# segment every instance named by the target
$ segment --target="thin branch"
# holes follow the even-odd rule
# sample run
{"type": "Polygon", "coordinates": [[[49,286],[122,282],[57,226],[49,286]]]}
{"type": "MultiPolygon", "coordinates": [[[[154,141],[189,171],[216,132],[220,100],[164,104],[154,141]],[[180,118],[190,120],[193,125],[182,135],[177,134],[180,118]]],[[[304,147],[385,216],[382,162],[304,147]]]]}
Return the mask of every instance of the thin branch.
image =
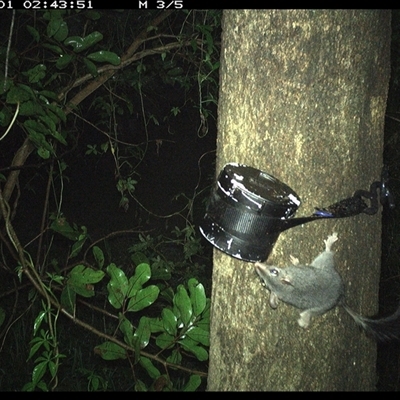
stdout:
{"type": "Polygon", "coordinates": [[[20,103],[18,101],[17,106],[17,107],[12,120],[9,125],[5,133],[0,137],[0,141],[4,139],[11,129],[16,119],[19,112],[20,103]]]}
{"type": "MultiPolygon", "coordinates": [[[[131,57],[123,61],[121,57],[121,63],[117,66],[109,64],[103,66],[97,69],[98,74],[103,74],[109,71],[113,71],[112,75],[108,76],[106,80],[103,83],[111,77],[117,71],[127,67],[133,62],[144,58],[150,55],[159,54],[170,51],[173,49],[179,48],[191,45],[190,41],[183,42],[175,42],[151,49],[147,49],[135,54],[131,57]]],[[[77,79],[66,89],[58,95],[59,102],[60,101],[65,98],[68,92],[74,88],[79,86],[93,78],[92,74],[87,74],[77,79]]],[[[75,97],[69,102],[75,105],[80,104],[76,102],[75,97]]],[[[89,85],[83,91],[89,90],[89,85]]],[[[93,91],[89,92],[92,93],[93,91]]]]}
{"type": "Polygon", "coordinates": [[[11,45],[12,35],[15,18],[15,9],[14,9],[12,14],[12,18],[10,26],[9,38],[7,48],[6,54],[5,71],[5,77],[4,81],[3,92],[5,92],[6,91],[7,81],[8,70],[9,56],[11,45]]]}

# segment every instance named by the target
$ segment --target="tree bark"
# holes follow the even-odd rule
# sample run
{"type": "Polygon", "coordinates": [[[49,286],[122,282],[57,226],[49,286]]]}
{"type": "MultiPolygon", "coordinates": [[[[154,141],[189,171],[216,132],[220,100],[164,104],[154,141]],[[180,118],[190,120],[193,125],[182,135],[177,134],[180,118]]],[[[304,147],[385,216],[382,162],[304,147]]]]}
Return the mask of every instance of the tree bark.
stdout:
{"type": "MultiPolygon", "coordinates": [[[[384,117],[389,79],[390,15],[389,11],[313,10],[274,11],[268,10],[224,11],[223,24],[217,153],[217,174],[226,162],[236,162],[262,169],[290,186],[303,200],[297,216],[311,215],[315,207],[324,207],[351,196],[356,189],[368,189],[372,182],[381,178],[384,117]]],[[[214,250],[210,360],[208,390],[370,390],[375,388],[376,344],[361,332],[343,308],[338,307],[322,316],[313,318],[308,329],[299,328],[297,321],[299,310],[282,302],[276,311],[270,308],[268,302],[269,293],[262,287],[251,263],[246,263],[214,250]]],[[[363,315],[374,315],[377,311],[380,262],[381,215],[361,215],[349,218],[317,221],[290,229],[281,234],[268,260],[271,265],[288,266],[290,254],[309,264],[324,248],[323,240],[333,232],[338,232],[339,240],[334,246],[337,268],[346,286],[346,300],[353,309],[363,315]]]]}

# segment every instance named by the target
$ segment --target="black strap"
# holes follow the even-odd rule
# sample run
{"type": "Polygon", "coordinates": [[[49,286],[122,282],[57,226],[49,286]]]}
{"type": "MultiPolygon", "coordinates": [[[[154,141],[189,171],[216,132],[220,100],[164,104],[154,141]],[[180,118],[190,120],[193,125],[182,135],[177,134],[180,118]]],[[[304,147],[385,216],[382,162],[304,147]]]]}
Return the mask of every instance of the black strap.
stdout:
{"type": "Polygon", "coordinates": [[[275,229],[280,232],[289,228],[320,219],[333,218],[342,218],[354,216],[363,213],[370,215],[376,214],[379,208],[378,197],[378,190],[379,192],[379,200],[382,205],[383,206],[387,204],[391,210],[395,206],[392,194],[390,192],[387,185],[388,179],[388,172],[386,167],[384,167],[382,172],[381,179],[383,180],[374,182],[370,186],[369,191],[363,190],[357,190],[352,197],[347,198],[324,208],[315,208],[315,212],[310,217],[303,217],[286,219],[280,220],[275,229]],[[368,205],[364,199],[369,200],[369,205],[368,205]]]}
{"type": "Polygon", "coordinates": [[[340,201],[325,208],[316,208],[313,216],[327,218],[340,218],[353,216],[362,213],[370,215],[376,214],[379,208],[378,197],[378,190],[379,192],[379,200],[382,206],[388,205],[391,210],[395,206],[393,197],[389,190],[387,184],[389,177],[387,166],[382,169],[381,181],[372,182],[369,191],[363,190],[357,190],[352,197],[340,201]],[[364,200],[365,198],[370,202],[369,207],[364,200]]]}

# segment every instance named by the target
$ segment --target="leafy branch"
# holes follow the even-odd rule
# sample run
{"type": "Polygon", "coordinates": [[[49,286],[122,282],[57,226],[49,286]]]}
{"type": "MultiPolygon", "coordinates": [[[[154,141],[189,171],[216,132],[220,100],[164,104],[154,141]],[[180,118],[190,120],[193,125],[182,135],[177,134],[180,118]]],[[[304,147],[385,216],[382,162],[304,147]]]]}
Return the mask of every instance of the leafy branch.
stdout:
{"type": "MultiPolygon", "coordinates": [[[[46,317],[50,330],[50,337],[53,341],[57,365],[61,356],[57,345],[54,341],[56,334],[52,331],[56,328],[52,321],[53,310],[64,315],[74,323],[107,341],[103,345],[97,346],[97,352],[105,359],[125,358],[127,354],[121,353],[121,349],[136,355],[136,363],[143,357],[161,364],[167,370],[171,368],[202,377],[206,377],[207,373],[187,367],[160,357],[162,350],[155,355],[141,349],[142,345],[147,345],[151,332],[163,332],[157,339],[159,346],[166,349],[178,343],[202,359],[207,356],[207,352],[198,346],[198,342],[192,338],[181,339],[194,334],[193,328],[200,330],[200,342],[208,344],[208,329],[196,328],[197,324],[201,321],[207,325],[209,319],[198,319],[210,308],[206,308],[206,300],[202,286],[195,279],[188,282],[192,293],[191,300],[183,286],[178,287],[177,293],[174,297],[175,311],[167,308],[163,309],[163,319],[150,319],[143,316],[141,320],[148,326],[140,325],[136,330],[124,316],[125,312],[134,311],[139,311],[143,308],[152,304],[158,296],[159,290],[156,286],[148,286],[142,290],[142,284],[146,282],[151,276],[149,264],[141,263],[137,266],[136,274],[128,281],[123,272],[113,264],[108,265],[107,270],[111,277],[109,288],[109,301],[115,308],[119,309],[129,300],[125,310],[119,317],[123,332],[125,336],[125,342],[105,333],[76,317],[68,308],[74,309],[75,301],[67,306],[63,306],[50,289],[46,286],[34,267],[32,262],[27,258],[9,219],[9,208],[0,189],[0,208],[5,216],[8,236],[18,252],[21,265],[20,274],[25,274],[37,291],[46,301],[46,306],[35,322],[35,332],[39,329],[41,321],[46,317]],[[178,336],[177,328],[181,323],[185,324],[182,331],[178,336]]],[[[90,269],[82,265],[78,265],[70,272],[69,285],[64,286],[64,291],[73,290],[74,298],[77,293],[86,297],[91,296],[93,292],[92,284],[100,281],[105,275],[103,271],[90,269]]],[[[94,252],[98,261],[102,265],[104,257],[98,247],[94,252]]],[[[32,390],[37,386],[43,388],[43,382],[39,382],[45,371],[43,370],[35,385],[26,387],[32,390]]],[[[39,358],[41,368],[50,363],[48,359],[39,358]]],[[[39,346],[34,346],[29,359],[37,350],[39,346]]],[[[43,342],[43,338],[32,342],[38,345],[43,342]]],[[[150,365],[147,369],[154,371],[154,366],[150,365]]],[[[71,291],[67,297],[71,302],[71,291]]],[[[60,275],[58,280],[63,279],[60,275]]],[[[59,367],[53,366],[55,370],[59,367]]],[[[53,377],[57,375],[54,371],[53,377]]]]}
{"type": "MultiPolygon", "coordinates": [[[[3,223],[0,240],[6,246],[2,249],[1,266],[14,280],[14,284],[15,302],[21,301],[20,290],[33,287],[29,295],[30,304],[19,317],[15,319],[15,306],[2,334],[6,336],[16,321],[26,322],[34,309],[37,313],[33,318],[33,331],[30,337],[28,361],[34,364],[31,381],[24,386],[24,390],[54,390],[59,384],[59,367],[65,357],[65,341],[60,341],[60,326],[73,322],[104,342],[95,347],[95,354],[106,360],[124,359],[129,363],[137,390],[170,390],[178,388],[195,390],[207,373],[201,370],[208,358],[209,332],[209,303],[203,286],[195,278],[199,265],[192,260],[203,251],[192,222],[193,199],[183,194],[186,205],[177,214],[184,218],[186,227],[182,229],[176,227],[172,239],[160,234],[155,241],[144,230],[137,231],[140,240],[129,248],[134,272],[131,276],[111,261],[106,267],[103,251],[98,247],[102,242],[108,252],[109,240],[121,232],[113,232],[87,246],[90,239],[86,227],[68,223],[62,213],[66,163],[64,156],[77,148],[81,129],[78,124],[88,124],[106,137],[105,143],[89,145],[84,154],[99,156],[108,152],[114,158],[116,186],[121,195],[120,206],[127,210],[130,196],[150,215],[159,217],[133,196],[140,176],[136,171],[145,156],[150,142],[156,143],[158,155],[163,142],[175,143],[175,140],[148,136],[153,125],[168,124],[166,131],[172,134],[170,123],[182,110],[174,104],[170,112],[162,119],[153,112],[148,112],[148,94],[160,80],[170,87],[177,85],[184,89],[184,106],[191,86],[200,93],[197,105],[204,135],[207,129],[208,106],[214,99],[208,95],[208,84],[216,89],[215,72],[219,65],[213,56],[215,45],[206,16],[200,26],[197,17],[208,13],[188,11],[176,13],[171,10],[155,15],[152,11],[146,14],[147,22],[135,34],[131,28],[125,31],[130,46],[119,46],[111,35],[115,33],[96,22],[97,17],[110,23],[109,14],[101,12],[76,12],[52,10],[36,12],[34,19],[29,13],[17,12],[11,15],[19,33],[11,43],[13,27],[9,30],[7,52],[0,46],[0,61],[5,67],[4,82],[1,77],[0,125],[5,127],[1,144],[17,146],[17,150],[9,166],[0,168],[0,219],[3,223]],[[13,225],[22,189],[18,181],[21,170],[43,177],[43,165],[47,179],[39,232],[33,232],[33,238],[23,246],[13,225]],[[127,113],[140,119],[145,136],[135,144],[132,139],[124,140],[124,132],[116,128],[127,113]],[[85,306],[94,315],[99,312],[111,319],[103,331],[78,314],[85,306]],[[170,261],[162,252],[163,246],[183,251],[183,260],[170,261]],[[88,106],[95,115],[92,122],[81,113],[82,102],[98,91],[88,106]],[[61,244],[62,253],[68,251],[66,259],[57,252],[54,239],[58,234],[71,241],[72,246],[61,244]],[[175,289],[169,281],[176,271],[186,278],[175,289]],[[105,301],[108,309],[99,307],[82,298],[105,301]],[[28,165],[27,160],[35,149],[40,161],[28,165]],[[71,264],[71,260],[84,250],[83,261],[71,264]],[[99,45],[104,34],[110,34],[105,45],[99,45]],[[28,283],[17,285],[17,279],[27,279],[28,283]],[[35,245],[35,256],[26,250],[35,245]],[[174,371],[186,373],[177,378],[174,371]],[[96,265],[86,260],[94,257],[96,265]],[[93,29],[100,26],[103,33],[93,29]],[[143,380],[143,372],[149,376],[143,380]]],[[[94,372],[84,368],[93,389],[107,386],[107,382],[94,372]]],[[[0,326],[4,324],[6,312],[0,306],[0,326]]],[[[125,21],[139,20],[138,15],[130,15],[125,21]]]]}
{"type": "MultiPolygon", "coordinates": [[[[104,72],[100,72],[99,76],[82,89],[70,100],[64,108],[63,112],[66,116],[86,98],[100,87],[115,74],[116,69],[111,69],[112,65],[105,65],[104,72]]],[[[172,10],[167,10],[155,18],[147,27],[142,30],[131,44],[125,53],[121,58],[121,65],[118,69],[124,68],[133,62],[135,58],[134,54],[137,50],[146,40],[148,33],[150,27],[156,27],[162,23],[172,12],[172,10]]],[[[12,167],[19,167],[23,165],[35,148],[29,135],[17,151],[11,164],[12,167]]],[[[14,190],[19,174],[19,170],[15,170],[10,172],[4,187],[4,199],[8,202],[14,190]]],[[[85,75],[84,77],[76,79],[74,83],[70,86],[61,90],[57,98],[58,102],[65,102],[68,92],[74,87],[79,86],[88,80],[92,78],[92,75],[85,75]]],[[[154,54],[151,50],[143,51],[141,55],[137,55],[138,59],[154,54]]],[[[173,43],[171,48],[175,48],[182,45],[179,43],[173,43]]],[[[168,48],[164,46],[166,50],[168,48]]]]}

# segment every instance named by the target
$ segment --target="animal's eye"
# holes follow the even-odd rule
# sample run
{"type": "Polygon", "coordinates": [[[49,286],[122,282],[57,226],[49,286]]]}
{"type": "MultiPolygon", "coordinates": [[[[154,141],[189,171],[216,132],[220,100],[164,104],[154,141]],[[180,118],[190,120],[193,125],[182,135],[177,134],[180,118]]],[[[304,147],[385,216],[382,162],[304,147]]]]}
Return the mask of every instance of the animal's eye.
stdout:
{"type": "Polygon", "coordinates": [[[271,268],[269,271],[271,275],[276,276],[280,275],[279,274],[279,271],[275,268],[271,268]]]}

